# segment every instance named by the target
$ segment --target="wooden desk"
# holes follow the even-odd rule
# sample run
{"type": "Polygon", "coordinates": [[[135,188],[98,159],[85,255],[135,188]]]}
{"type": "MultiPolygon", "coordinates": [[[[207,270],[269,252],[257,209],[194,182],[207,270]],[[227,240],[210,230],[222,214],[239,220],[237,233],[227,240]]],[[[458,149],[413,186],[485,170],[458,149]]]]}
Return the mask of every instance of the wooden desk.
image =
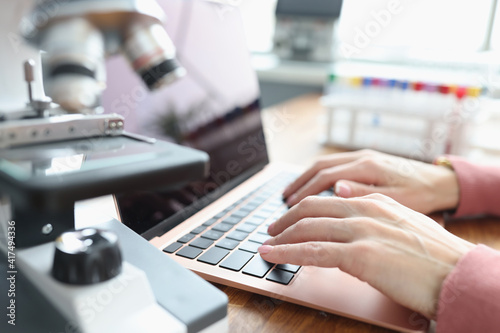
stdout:
{"type": "MultiPolygon", "coordinates": [[[[393,332],[386,329],[278,300],[229,287],[216,285],[229,296],[229,318],[230,332],[378,332],[393,332]]],[[[263,111],[264,126],[269,147],[269,153],[271,161],[289,162],[306,166],[311,164],[317,156],[342,151],[338,149],[322,147],[321,142],[321,135],[326,131],[320,121],[323,117],[322,109],[318,101],[319,95],[307,95],[263,111]]],[[[500,250],[500,223],[498,219],[489,218],[456,222],[446,228],[459,236],[475,243],[482,243],[500,250]]],[[[439,222],[443,222],[440,215],[432,216],[439,222]]]]}

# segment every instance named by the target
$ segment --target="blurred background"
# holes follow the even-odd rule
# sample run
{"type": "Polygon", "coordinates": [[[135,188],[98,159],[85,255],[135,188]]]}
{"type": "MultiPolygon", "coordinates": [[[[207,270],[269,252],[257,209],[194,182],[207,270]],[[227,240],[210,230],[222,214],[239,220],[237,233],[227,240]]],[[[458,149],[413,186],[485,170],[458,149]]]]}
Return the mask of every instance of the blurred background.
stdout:
{"type": "Polygon", "coordinates": [[[304,94],[315,93],[321,96],[321,103],[325,109],[325,124],[324,143],[347,148],[374,148],[427,161],[442,153],[460,154],[480,159],[482,155],[495,156],[500,153],[500,108],[497,101],[500,95],[500,9],[496,0],[459,1],[363,0],[231,0],[232,5],[240,7],[244,22],[248,45],[259,81],[263,106],[268,107],[304,94]]]}

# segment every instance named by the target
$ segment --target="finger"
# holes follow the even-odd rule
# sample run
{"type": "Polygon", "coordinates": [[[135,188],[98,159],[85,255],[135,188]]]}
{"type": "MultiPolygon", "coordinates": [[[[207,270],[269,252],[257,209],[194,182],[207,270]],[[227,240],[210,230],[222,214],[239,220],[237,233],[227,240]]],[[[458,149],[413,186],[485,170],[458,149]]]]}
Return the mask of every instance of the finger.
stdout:
{"type": "Polygon", "coordinates": [[[347,198],[356,197],[360,197],[365,196],[370,194],[379,193],[389,196],[393,195],[394,193],[393,189],[387,187],[370,185],[348,180],[338,180],[335,185],[335,194],[340,197],[347,198]]]}
{"type": "Polygon", "coordinates": [[[283,196],[286,200],[300,188],[302,187],[321,170],[330,167],[335,166],[336,162],[333,160],[322,160],[316,162],[313,166],[300,175],[296,180],[286,187],[283,193],[283,196]]]}
{"type": "Polygon", "coordinates": [[[274,236],[280,233],[297,222],[304,218],[324,217],[335,218],[343,218],[357,216],[354,212],[353,208],[346,204],[346,199],[334,197],[308,197],[293,207],[287,212],[272,224],[269,226],[268,231],[269,235],[274,236]]]}
{"type": "Polygon", "coordinates": [[[262,258],[267,261],[279,264],[286,264],[286,263],[304,266],[335,267],[339,267],[341,265],[345,250],[348,244],[338,243],[316,242],[309,242],[307,243],[276,245],[278,246],[265,245],[261,246],[258,250],[262,258]]]}
{"type": "Polygon", "coordinates": [[[364,281],[371,282],[384,273],[385,266],[379,262],[384,260],[384,253],[368,242],[344,243],[316,242],[306,242],[308,243],[288,244],[274,246],[268,245],[262,245],[258,250],[262,258],[267,261],[278,264],[291,264],[303,266],[331,267],[335,267],[364,281]],[[372,269],[375,265],[376,270],[372,269]]]}
{"type": "Polygon", "coordinates": [[[323,158],[319,159],[314,165],[307,170],[286,188],[283,193],[283,197],[287,198],[294,193],[303,186],[322,169],[328,168],[348,163],[360,158],[364,154],[368,154],[364,151],[357,151],[353,152],[340,153],[323,158]]]}
{"type": "Polygon", "coordinates": [[[266,245],[273,245],[309,242],[311,241],[334,242],[349,242],[353,241],[355,236],[361,236],[361,234],[365,234],[365,230],[361,230],[358,227],[359,223],[345,219],[323,218],[306,218],[299,221],[274,237],[265,242],[266,245]]]}
{"type": "Polygon", "coordinates": [[[318,172],[304,185],[300,188],[291,196],[287,199],[287,205],[291,207],[299,202],[306,197],[312,195],[319,193],[334,186],[339,179],[347,179],[358,182],[368,184],[378,184],[380,174],[377,170],[372,162],[367,160],[357,160],[352,162],[330,168],[324,169],[318,172]]]}
{"type": "Polygon", "coordinates": [[[349,198],[311,196],[306,198],[292,208],[268,227],[268,234],[272,236],[276,236],[299,221],[305,218],[334,218],[341,219],[362,217],[371,218],[380,218],[387,223],[394,216],[391,212],[393,206],[397,206],[409,212],[414,212],[409,209],[401,205],[391,198],[379,193],[374,193],[363,197],[349,198]]]}

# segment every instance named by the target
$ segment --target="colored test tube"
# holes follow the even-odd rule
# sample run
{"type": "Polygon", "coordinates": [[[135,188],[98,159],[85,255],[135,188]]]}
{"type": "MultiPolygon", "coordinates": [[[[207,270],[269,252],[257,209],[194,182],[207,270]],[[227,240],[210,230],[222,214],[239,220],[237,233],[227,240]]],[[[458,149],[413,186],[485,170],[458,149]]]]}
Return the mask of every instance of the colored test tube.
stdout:
{"type": "Polygon", "coordinates": [[[482,88],[480,87],[468,87],[466,92],[467,96],[472,97],[478,97],[480,96],[482,92],[482,88]]]}

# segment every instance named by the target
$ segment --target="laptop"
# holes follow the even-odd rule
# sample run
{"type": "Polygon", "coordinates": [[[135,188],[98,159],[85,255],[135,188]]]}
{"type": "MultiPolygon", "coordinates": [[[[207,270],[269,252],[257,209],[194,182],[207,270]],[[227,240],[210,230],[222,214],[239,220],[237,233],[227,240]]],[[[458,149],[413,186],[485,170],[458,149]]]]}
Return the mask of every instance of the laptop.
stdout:
{"type": "Polygon", "coordinates": [[[427,321],[417,314],[395,303],[367,284],[335,268],[302,267],[293,265],[275,265],[262,260],[256,250],[268,237],[267,226],[288,210],[281,197],[284,187],[300,174],[300,168],[269,163],[266,145],[266,131],[261,120],[258,83],[245,42],[241,16],[237,8],[203,1],[168,0],[159,2],[168,16],[165,26],[177,48],[179,60],[187,70],[187,76],[161,91],[148,93],[122,58],[111,59],[108,64],[108,88],[103,100],[106,111],[124,114],[129,130],[196,148],[207,152],[210,157],[209,177],[175,188],[166,188],[153,192],[116,193],[115,198],[122,223],[141,235],[166,255],[207,280],[404,332],[419,332],[427,329],[427,321]]]}

